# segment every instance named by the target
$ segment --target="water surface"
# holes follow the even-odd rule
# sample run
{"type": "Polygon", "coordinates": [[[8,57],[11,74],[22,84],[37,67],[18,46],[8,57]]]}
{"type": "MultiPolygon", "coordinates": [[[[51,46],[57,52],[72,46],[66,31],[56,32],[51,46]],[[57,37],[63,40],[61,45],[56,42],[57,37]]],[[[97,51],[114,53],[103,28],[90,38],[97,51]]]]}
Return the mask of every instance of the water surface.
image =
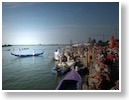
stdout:
{"type": "Polygon", "coordinates": [[[55,62],[51,59],[53,59],[54,51],[59,47],[55,46],[13,46],[9,47],[2,47],[2,89],[5,90],[53,90],[55,89],[57,84],[57,80],[56,76],[51,73],[51,70],[55,64],[55,62]],[[31,57],[19,58],[12,55],[11,56],[11,52],[16,53],[17,53],[19,48],[30,48],[26,50],[23,50],[20,52],[21,54],[32,53],[32,52],[34,48],[36,52],[40,52],[44,51],[44,54],[41,56],[35,57],[31,57]],[[10,49],[15,51],[9,51],[10,49]]]}

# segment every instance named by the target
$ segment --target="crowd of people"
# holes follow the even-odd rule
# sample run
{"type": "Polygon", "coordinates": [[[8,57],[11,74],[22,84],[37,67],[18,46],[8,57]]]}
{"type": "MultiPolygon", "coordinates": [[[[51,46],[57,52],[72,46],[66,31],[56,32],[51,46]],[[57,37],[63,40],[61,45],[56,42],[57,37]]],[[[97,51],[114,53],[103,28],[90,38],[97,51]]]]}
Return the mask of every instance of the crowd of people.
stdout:
{"type": "Polygon", "coordinates": [[[115,89],[119,89],[118,83],[119,81],[119,46],[118,48],[115,44],[111,49],[109,46],[110,45],[106,46],[100,46],[96,47],[96,46],[92,48],[93,54],[95,58],[90,60],[94,63],[88,67],[93,67],[88,69],[92,70],[90,71],[88,81],[89,89],[106,90],[108,90],[112,88],[112,87],[116,85],[117,88],[113,88],[115,89]],[[116,84],[117,81],[117,86],[116,84]]]}
{"type": "Polygon", "coordinates": [[[60,47],[55,53],[55,60],[57,60],[61,62],[65,62],[74,61],[74,67],[76,67],[77,65],[78,69],[80,69],[84,68],[88,69],[88,73],[87,71],[86,74],[88,77],[86,82],[85,84],[89,87],[86,89],[93,90],[114,90],[119,90],[119,49],[118,40],[117,42],[113,42],[113,46],[110,42],[109,45],[103,46],[98,46],[97,44],[91,45],[79,44],[66,47],[62,49],[60,47]]]}

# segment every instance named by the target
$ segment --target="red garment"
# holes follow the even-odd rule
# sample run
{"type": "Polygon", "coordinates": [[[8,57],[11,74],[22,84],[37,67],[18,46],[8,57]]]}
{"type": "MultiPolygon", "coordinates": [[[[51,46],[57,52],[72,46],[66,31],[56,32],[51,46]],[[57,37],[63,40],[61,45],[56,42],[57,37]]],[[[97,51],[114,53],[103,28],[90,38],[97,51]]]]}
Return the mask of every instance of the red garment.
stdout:
{"type": "Polygon", "coordinates": [[[110,43],[109,47],[112,48],[114,47],[114,36],[111,36],[110,39],[110,43]]]}
{"type": "Polygon", "coordinates": [[[113,61],[114,56],[112,55],[114,54],[109,54],[107,55],[107,59],[109,59],[111,61],[113,61]]]}

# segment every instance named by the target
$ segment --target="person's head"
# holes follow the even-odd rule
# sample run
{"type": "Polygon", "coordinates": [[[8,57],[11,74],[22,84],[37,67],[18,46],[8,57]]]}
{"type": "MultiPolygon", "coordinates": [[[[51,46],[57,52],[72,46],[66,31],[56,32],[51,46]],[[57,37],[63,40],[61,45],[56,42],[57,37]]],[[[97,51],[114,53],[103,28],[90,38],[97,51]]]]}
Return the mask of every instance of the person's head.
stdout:
{"type": "Polygon", "coordinates": [[[100,67],[103,68],[104,68],[104,64],[102,60],[100,63],[100,67]]]}

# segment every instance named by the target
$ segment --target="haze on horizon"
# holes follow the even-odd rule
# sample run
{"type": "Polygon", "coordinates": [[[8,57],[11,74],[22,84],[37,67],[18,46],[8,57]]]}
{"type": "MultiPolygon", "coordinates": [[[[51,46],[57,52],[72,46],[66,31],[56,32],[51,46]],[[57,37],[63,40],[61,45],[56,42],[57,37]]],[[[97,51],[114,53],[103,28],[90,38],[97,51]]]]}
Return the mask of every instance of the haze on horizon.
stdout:
{"type": "Polygon", "coordinates": [[[2,5],[2,44],[55,44],[66,44],[70,42],[71,39],[74,43],[79,42],[87,42],[89,37],[94,38],[97,40],[101,39],[102,41],[103,35],[105,41],[109,39],[110,35],[118,36],[119,35],[117,31],[116,26],[119,26],[119,3],[117,2],[93,2],[61,2],[48,2],[50,3],[44,2],[3,2],[2,5]]]}

